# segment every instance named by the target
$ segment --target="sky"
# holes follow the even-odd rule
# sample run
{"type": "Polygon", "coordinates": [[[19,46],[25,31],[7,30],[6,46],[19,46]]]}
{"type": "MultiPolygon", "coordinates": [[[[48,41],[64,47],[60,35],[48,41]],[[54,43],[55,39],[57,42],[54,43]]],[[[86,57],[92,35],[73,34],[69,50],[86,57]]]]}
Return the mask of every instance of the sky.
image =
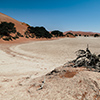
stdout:
{"type": "Polygon", "coordinates": [[[3,0],[1,1],[0,2],[0,12],[5,14],[19,21],[24,22],[30,25],[35,27],[36,26],[41,26],[45,27],[48,31],[58,30],[63,32],[72,30],[73,31],[83,31],[100,32],[100,0],[3,0]]]}

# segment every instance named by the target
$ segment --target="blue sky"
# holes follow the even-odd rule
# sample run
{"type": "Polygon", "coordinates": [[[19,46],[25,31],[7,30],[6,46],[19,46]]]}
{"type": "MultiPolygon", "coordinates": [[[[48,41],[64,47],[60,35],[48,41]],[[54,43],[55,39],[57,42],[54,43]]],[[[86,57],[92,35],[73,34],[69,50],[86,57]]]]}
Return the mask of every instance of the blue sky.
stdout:
{"type": "Polygon", "coordinates": [[[100,0],[3,0],[1,1],[0,2],[0,12],[1,12],[19,21],[27,23],[32,26],[44,26],[48,31],[59,30],[64,32],[65,31],[73,30],[74,31],[85,31],[100,32],[100,0]]]}

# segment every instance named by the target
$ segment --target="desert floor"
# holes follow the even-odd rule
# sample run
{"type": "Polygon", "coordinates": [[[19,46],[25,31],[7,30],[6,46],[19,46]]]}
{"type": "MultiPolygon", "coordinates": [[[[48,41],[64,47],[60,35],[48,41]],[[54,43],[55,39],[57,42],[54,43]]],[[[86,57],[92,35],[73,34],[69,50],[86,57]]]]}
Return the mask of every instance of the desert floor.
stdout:
{"type": "MultiPolygon", "coordinates": [[[[11,85],[12,87],[16,86],[17,82],[18,82],[17,80],[21,81],[23,77],[30,77],[35,78],[44,75],[52,70],[57,67],[61,66],[68,61],[69,61],[75,58],[75,51],[80,50],[78,49],[83,49],[85,50],[87,46],[88,43],[89,47],[89,49],[93,52],[91,53],[99,54],[100,52],[100,38],[88,37],[78,37],[74,38],[62,38],[57,40],[39,41],[35,41],[26,43],[14,44],[0,44],[0,89],[0,100],[15,100],[13,95],[17,96],[19,90],[15,90],[15,95],[10,89],[11,85]]],[[[23,100],[28,100],[27,98],[23,100]]],[[[22,100],[21,98],[20,100],[22,100]]]]}

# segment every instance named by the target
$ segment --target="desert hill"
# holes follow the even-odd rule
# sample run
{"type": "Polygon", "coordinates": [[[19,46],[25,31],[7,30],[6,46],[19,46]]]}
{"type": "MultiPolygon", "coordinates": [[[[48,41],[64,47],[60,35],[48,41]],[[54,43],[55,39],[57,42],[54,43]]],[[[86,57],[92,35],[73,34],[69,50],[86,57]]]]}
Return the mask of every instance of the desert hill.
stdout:
{"type": "Polygon", "coordinates": [[[26,32],[27,26],[28,25],[21,23],[23,22],[20,22],[2,13],[0,13],[0,23],[3,22],[11,22],[15,24],[16,30],[22,34],[24,34],[25,30],[26,32]]]}
{"type": "Polygon", "coordinates": [[[52,38],[54,39],[60,37],[70,37],[72,38],[78,36],[93,36],[95,37],[100,35],[100,33],[93,32],[89,32],[75,31],[68,31],[64,32],[64,33],[58,30],[55,30],[50,32],[46,30],[43,26],[39,27],[38,25],[37,27],[29,26],[28,24],[21,22],[18,21],[2,13],[0,13],[0,26],[1,24],[0,29],[0,42],[11,41],[13,44],[13,40],[15,42],[19,42],[20,40],[20,42],[24,41],[25,43],[25,41],[34,40],[40,40],[41,37],[42,40],[47,39],[52,39],[52,38]]]}
{"type": "Polygon", "coordinates": [[[29,26],[28,24],[21,22],[18,21],[2,13],[0,13],[0,42],[11,41],[11,42],[14,41],[15,43],[16,39],[18,41],[35,40],[38,39],[39,41],[41,37],[44,41],[44,37],[45,39],[50,38],[57,36],[55,37],[58,37],[63,36],[63,32],[61,35],[60,31],[55,32],[57,33],[52,32],[52,34],[47,31],[43,26],[40,27],[36,26],[38,27],[29,26]]]}

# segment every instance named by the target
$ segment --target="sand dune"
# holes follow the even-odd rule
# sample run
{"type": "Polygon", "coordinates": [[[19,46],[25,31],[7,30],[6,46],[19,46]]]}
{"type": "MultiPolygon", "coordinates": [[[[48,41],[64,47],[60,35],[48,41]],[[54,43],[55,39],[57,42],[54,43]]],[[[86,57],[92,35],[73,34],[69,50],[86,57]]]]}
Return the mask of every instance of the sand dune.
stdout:
{"type": "Polygon", "coordinates": [[[17,30],[19,32],[22,34],[24,34],[25,30],[26,32],[27,27],[28,26],[21,23],[23,22],[20,22],[2,13],[0,13],[0,23],[3,22],[10,22],[14,23],[17,30]]]}

